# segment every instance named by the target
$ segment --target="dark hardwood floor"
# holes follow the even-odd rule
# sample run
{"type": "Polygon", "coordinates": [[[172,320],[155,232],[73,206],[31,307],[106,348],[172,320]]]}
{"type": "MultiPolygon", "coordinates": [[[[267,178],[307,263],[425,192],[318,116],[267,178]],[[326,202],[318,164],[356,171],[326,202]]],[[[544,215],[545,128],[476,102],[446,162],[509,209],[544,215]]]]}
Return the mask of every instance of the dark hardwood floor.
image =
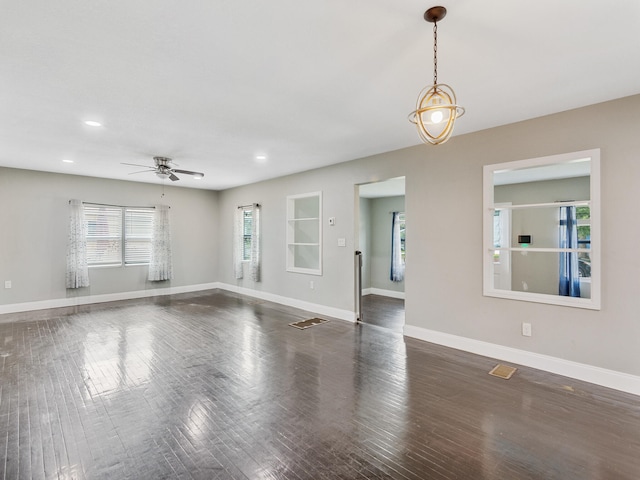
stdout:
{"type": "Polygon", "coordinates": [[[397,333],[402,333],[405,322],[404,300],[378,295],[364,295],[362,298],[362,320],[364,324],[382,327],[393,331],[397,333]]]}
{"type": "Polygon", "coordinates": [[[497,361],[403,337],[380,328],[334,320],[301,331],[287,324],[317,315],[220,291],[203,292],[0,316],[0,475],[0,479],[453,479],[640,479],[640,398],[528,368],[520,368],[510,381],[487,375],[497,361]]]}

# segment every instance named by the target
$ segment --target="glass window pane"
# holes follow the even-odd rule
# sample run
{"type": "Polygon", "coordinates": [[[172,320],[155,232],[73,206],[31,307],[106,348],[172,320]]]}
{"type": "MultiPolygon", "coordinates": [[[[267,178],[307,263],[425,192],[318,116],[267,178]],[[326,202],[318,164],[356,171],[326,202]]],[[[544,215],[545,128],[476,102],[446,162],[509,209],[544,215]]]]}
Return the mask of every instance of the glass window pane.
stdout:
{"type": "Polygon", "coordinates": [[[150,209],[125,209],[125,264],[145,264],[150,262],[151,254],[151,244],[153,229],[153,222],[154,210],[150,209]]]}
{"type": "Polygon", "coordinates": [[[246,208],[243,212],[243,246],[242,257],[244,261],[250,260],[251,252],[251,242],[252,220],[252,210],[246,208]]]}
{"type": "Polygon", "coordinates": [[[95,206],[85,205],[84,209],[85,219],[87,223],[87,259],[88,265],[120,265],[122,261],[122,213],[120,208],[112,207],[95,206]]]}

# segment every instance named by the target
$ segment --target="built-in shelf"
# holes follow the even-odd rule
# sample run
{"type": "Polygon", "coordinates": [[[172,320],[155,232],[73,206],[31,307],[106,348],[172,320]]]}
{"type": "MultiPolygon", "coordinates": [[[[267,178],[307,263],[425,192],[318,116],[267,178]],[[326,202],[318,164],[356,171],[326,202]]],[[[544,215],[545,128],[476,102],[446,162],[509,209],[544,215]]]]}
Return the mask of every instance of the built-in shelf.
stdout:
{"type": "Polygon", "coordinates": [[[293,195],[287,197],[287,271],[317,275],[322,275],[322,225],[321,221],[322,211],[322,192],[315,192],[307,194],[293,195]]]}

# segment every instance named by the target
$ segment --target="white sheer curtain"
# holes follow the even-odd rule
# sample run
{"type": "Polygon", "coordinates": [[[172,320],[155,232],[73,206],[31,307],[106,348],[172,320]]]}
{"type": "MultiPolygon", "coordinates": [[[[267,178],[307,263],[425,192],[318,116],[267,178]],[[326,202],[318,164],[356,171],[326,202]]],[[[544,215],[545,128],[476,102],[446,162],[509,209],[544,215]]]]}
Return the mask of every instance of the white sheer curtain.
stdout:
{"type": "Polygon", "coordinates": [[[243,279],[243,255],[244,233],[244,209],[240,207],[236,209],[236,213],[234,218],[233,241],[233,254],[234,274],[236,279],[243,279]]]}
{"type": "Polygon", "coordinates": [[[74,199],[69,201],[69,226],[67,247],[66,268],[66,288],[72,289],[90,286],[87,262],[86,239],[87,228],[84,216],[84,211],[82,201],[74,199]]]}
{"type": "Polygon", "coordinates": [[[149,281],[162,281],[172,279],[173,275],[172,266],[171,243],[169,215],[169,207],[165,205],[156,205],[153,220],[153,228],[151,244],[151,255],[148,278],[149,281]]]}
{"type": "Polygon", "coordinates": [[[253,281],[258,282],[260,281],[261,270],[260,259],[260,240],[259,236],[260,228],[260,206],[257,204],[253,204],[252,208],[251,248],[250,253],[250,265],[251,277],[253,281]]]}
{"type": "Polygon", "coordinates": [[[405,266],[402,257],[401,245],[400,212],[393,212],[392,221],[392,246],[391,261],[390,280],[394,282],[400,282],[404,280],[405,266]]]}

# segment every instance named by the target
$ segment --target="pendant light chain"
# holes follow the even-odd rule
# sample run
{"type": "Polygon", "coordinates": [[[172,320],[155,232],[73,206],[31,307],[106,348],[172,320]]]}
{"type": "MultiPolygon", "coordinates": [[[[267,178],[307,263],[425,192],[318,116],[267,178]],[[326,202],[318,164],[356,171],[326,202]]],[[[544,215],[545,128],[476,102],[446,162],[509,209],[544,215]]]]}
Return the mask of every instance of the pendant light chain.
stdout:
{"type": "Polygon", "coordinates": [[[433,47],[434,55],[434,85],[437,85],[437,22],[434,22],[433,32],[434,34],[434,49],[433,47]]]}
{"type": "Polygon", "coordinates": [[[433,24],[433,85],[425,87],[419,94],[416,104],[416,108],[409,116],[409,121],[416,125],[418,133],[423,142],[433,145],[438,145],[446,142],[451,137],[456,119],[465,114],[465,109],[457,104],[455,92],[449,85],[438,83],[438,60],[437,56],[438,46],[438,24],[446,15],[446,7],[436,6],[428,9],[424,14],[424,20],[433,24]]]}

